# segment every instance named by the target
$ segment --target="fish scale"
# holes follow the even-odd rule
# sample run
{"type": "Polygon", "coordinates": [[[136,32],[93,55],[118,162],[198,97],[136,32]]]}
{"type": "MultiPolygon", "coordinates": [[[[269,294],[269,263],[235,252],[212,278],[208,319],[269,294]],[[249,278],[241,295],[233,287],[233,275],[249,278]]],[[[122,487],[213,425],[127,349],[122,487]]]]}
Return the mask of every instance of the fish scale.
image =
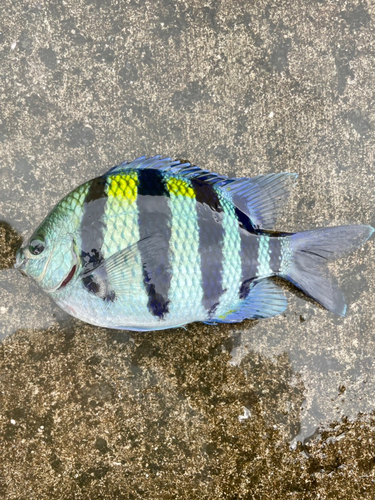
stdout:
{"type": "Polygon", "coordinates": [[[297,233],[276,233],[271,230],[296,178],[296,174],[280,173],[241,179],[228,178],[170,158],[142,158],[126,162],[78,187],[59,202],[16,255],[16,267],[33,278],[61,308],[81,320],[105,327],[143,331],[180,326],[195,321],[232,323],[249,319],[272,317],[284,311],[287,305],[282,289],[270,279],[274,275],[290,281],[329,310],[341,315],[345,315],[346,307],[343,295],[329,276],[325,263],[356,249],[373,234],[373,227],[361,225],[325,228],[297,233]]]}
{"type": "Polygon", "coordinates": [[[224,210],[223,224],[224,230],[223,257],[222,284],[224,291],[219,304],[215,312],[215,317],[219,317],[226,313],[238,299],[239,290],[241,285],[242,266],[241,263],[241,240],[240,229],[233,204],[219,193],[220,202],[224,210]]]}
{"type": "Polygon", "coordinates": [[[258,259],[257,277],[266,277],[272,275],[272,270],[270,267],[270,236],[260,236],[258,243],[259,244],[258,249],[258,256],[257,261],[258,259]]]}
{"type": "MultiPolygon", "coordinates": [[[[108,188],[107,187],[108,197],[105,212],[103,219],[106,225],[106,229],[103,246],[103,252],[107,258],[115,254],[125,248],[137,243],[140,238],[138,222],[138,208],[136,203],[137,197],[138,177],[137,172],[131,171],[113,176],[109,176],[107,180],[108,188]]],[[[148,297],[145,290],[141,289],[136,298],[129,292],[125,291],[113,306],[115,314],[120,314],[125,302],[132,305],[131,314],[131,318],[134,322],[137,317],[141,316],[151,320],[147,307],[148,297]]],[[[135,259],[131,268],[131,279],[139,283],[143,279],[142,270],[142,264],[139,258],[135,259]]],[[[128,277],[124,275],[123,279],[125,282],[128,277]]]]}
{"type": "Polygon", "coordinates": [[[176,318],[177,324],[184,323],[184,316],[194,316],[203,321],[208,314],[202,305],[203,291],[201,284],[201,261],[199,251],[199,229],[196,214],[196,201],[194,192],[191,187],[191,182],[177,177],[170,180],[167,176],[166,180],[170,195],[169,201],[172,215],[171,223],[170,259],[172,271],[172,277],[170,289],[170,314],[176,318]],[[193,295],[194,300],[190,299],[193,295]]]}
{"type": "Polygon", "coordinates": [[[82,218],[84,211],[84,202],[88,191],[90,186],[90,182],[86,182],[61,200],[59,206],[54,208],[51,213],[49,217],[46,221],[46,225],[53,225],[55,231],[57,229],[56,224],[59,219],[61,219],[61,214],[66,213],[70,213],[72,218],[71,225],[74,229],[78,227],[82,218]]]}

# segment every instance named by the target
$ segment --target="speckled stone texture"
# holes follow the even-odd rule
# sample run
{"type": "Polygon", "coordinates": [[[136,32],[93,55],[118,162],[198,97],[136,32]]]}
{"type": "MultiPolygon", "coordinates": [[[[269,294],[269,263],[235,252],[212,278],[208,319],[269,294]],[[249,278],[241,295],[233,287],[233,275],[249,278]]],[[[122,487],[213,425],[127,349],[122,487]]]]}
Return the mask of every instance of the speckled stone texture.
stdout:
{"type": "Polygon", "coordinates": [[[364,499],[375,498],[375,431],[374,242],[330,267],[348,298],[348,316],[338,319],[283,283],[290,304],[285,314],[268,320],[212,327],[198,324],[167,332],[132,334],[95,328],[67,318],[31,280],[10,269],[21,236],[28,237],[58,200],[79,184],[106,171],[111,166],[142,155],[161,154],[187,160],[221,174],[247,176],[291,170],[300,173],[299,184],[276,229],[294,231],[329,225],[375,222],[374,122],[375,82],[375,3],[313,0],[266,1],[72,0],[5,0],[0,3],[0,255],[0,417],[0,497],[8,500],[141,499],[364,499]]]}

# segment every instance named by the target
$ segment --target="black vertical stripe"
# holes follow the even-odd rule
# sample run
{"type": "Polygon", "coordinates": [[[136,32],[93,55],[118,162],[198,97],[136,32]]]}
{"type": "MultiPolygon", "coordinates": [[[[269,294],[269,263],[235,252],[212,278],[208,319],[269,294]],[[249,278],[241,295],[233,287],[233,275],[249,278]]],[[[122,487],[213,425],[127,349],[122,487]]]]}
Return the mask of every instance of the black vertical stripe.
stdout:
{"type": "Polygon", "coordinates": [[[90,181],[90,186],[84,201],[84,211],[80,226],[81,244],[81,255],[84,268],[85,271],[90,271],[98,266],[103,259],[102,252],[102,248],[105,232],[105,224],[102,219],[105,212],[105,207],[107,202],[106,185],[106,177],[99,177],[90,181]]]}
{"type": "Polygon", "coordinates": [[[270,262],[269,264],[272,271],[272,272],[276,274],[279,273],[281,264],[281,242],[279,238],[275,237],[271,237],[269,241],[269,246],[270,262]]]}
{"type": "Polygon", "coordinates": [[[257,274],[258,262],[258,257],[259,239],[255,233],[249,218],[243,212],[236,208],[235,211],[236,216],[239,223],[241,240],[241,260],[242,274],[241,281],[242,283],[239,292],[239,299],[245,299],[248,295],[250,290],[250,286],[257,274]]]}
{"type": "Polygon", "coordinates": [[[203,294],[202,303],[204,307],[212,317],[216,309],[220,302],[220,297],[225,291],[222,286],[224,228],[222,223],[223,211],[219,198],[213,186],[198,179],[191,179],[191,183],[195,193],[197,205],[197,212],[199,232],[199,250],[201,261],[201,269],[203,294]]]}
{"type": "Polygon", "coordinates": [[[240,227],[241,243],[241,257],[242,275],[241,280],[242,284],[239,291],[239,297],[241,300],[246,298],[249,293],[251,284],[257,275],[257,269],[259,264],[258,259],[259,237],[253,233],[249,233],[246,229],[240,227]]]}
{"type": "Polygon", "coordinates": [[[140,240],[138,246],[143,268],[143,279],[148,298],[148,308],[151,313],[161,319],[169,312],[169,301],[168,296],[171,280],[171,271],[169,260],[169,248],[171,233],[171,212],[168,201],[169,193],[166,188],[162,173],[152,169],[139,169],[138,174],[138,194],[137,199],[140,240]],[[151,254],[141,242],[146,238],[152,238],[155,234],[157,243],[151,254]]]}

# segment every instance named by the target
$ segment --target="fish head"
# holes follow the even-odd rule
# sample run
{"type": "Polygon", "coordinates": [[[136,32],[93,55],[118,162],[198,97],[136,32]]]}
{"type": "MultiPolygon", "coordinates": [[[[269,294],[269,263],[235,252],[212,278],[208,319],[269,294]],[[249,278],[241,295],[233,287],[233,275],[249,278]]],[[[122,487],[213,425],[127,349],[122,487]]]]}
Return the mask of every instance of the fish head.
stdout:
{"type": "Polygon", "coordinates": [[[29,239],[24,246],[17,251],[15,267],[23,274],[31,277],[46,293],[54,293],[73,281],[77,276],[78,272],[78,255],[75,242],[73,235],[52,229],[47,225],[42,224],[29,239]]]}

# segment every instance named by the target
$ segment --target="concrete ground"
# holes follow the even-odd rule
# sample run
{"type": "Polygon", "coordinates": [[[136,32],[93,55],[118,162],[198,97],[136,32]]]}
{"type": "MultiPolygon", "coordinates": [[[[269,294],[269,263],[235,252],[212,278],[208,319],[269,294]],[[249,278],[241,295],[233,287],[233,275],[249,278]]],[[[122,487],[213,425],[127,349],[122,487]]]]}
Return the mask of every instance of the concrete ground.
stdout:
{"type": "Polygon", "coordinates": [[[286,313],[273,319],[213,327],[199,324],[163,332],[139,334],[98,329],[68,318],[30,281],[11,269],[16,248],[65,194],[82,182],[106,171],[111,165],[143,155],[161,154],[185,159],[216,172],[232,176],[252,176],[268,172],[298,171],[299,183],[277,229],[295,231],[328,225],[363,223],[375,225],[374,125],[375,71],[375,3],[315,0],[272,1],[68,0],[3,0],[0,4],[0,225],[0,437],[0,497],[6,499],[240,499],[326,499],[375,498],[375,432],[374,241],[331,267],[349,302],[346,318],[337,318],[285,284],[289,305],[286,313]]]}

